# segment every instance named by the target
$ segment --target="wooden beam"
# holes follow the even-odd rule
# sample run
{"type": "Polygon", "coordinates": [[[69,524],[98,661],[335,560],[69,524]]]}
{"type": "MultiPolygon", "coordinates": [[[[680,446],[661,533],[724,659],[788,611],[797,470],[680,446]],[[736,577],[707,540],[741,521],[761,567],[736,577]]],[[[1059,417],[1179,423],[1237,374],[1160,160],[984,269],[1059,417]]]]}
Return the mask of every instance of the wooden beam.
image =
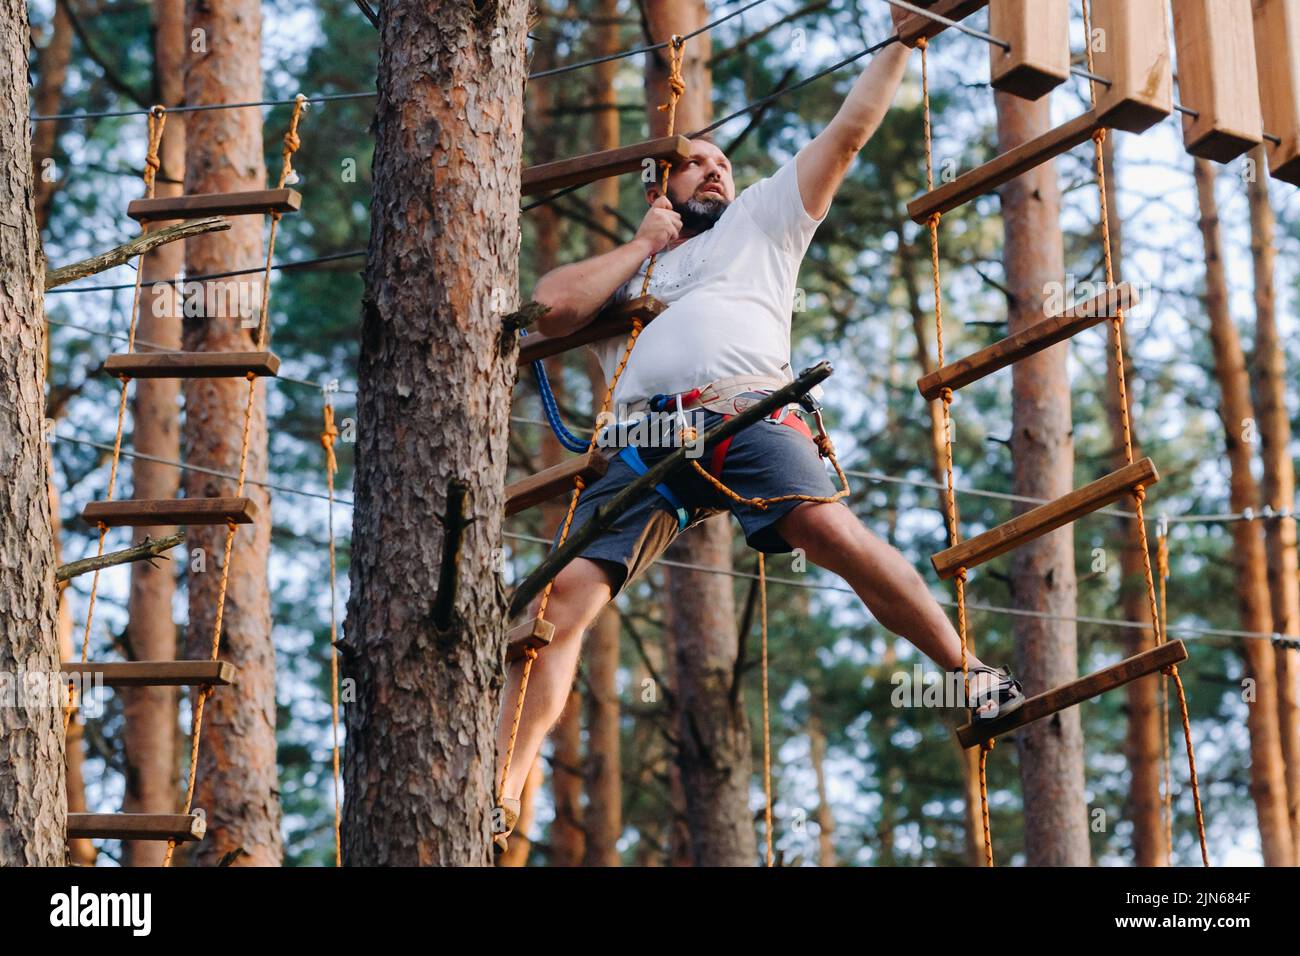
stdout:
{"type": "Polygon", "coordinates": [[[91,684],[99,677],[105,687],[227,685],[233,685],[236,671],[234,665],[228,661],[194,660],[156,660],[123,662],[92,662],[66,661],[61,664],[61,673],[82,675],[83,685],[91,684]]]}
{"type": "Polygon", "coordinates": [[[221,193],[196,194],[133,200],[128,205],[127,216],[142,222],[191,219],[208,216],[260,215],[275,212],[283,213],[299,211],[302,195],[291,188],[221,193]]]}
{"type": "Polygon", "coordinates": [[[206,831],[205,817],[200,814],[118,813],[67,813],[67,839],[90,839],[99,838],[129,840],[138,840],[190,842],[202,840],[206,831]]]}
{"type": "MultiPolygon", "coordinates": [[[[919,14],[911,14],[899,23],[897,30],[901,41],[909,47],[915,47],[921,38],[930,39],[948,29],[946,25],[919,14]]],[[[959,21],[988,5],[988,0],[914,0],[913,5],[923,7],[950,20],[959,21]]]]}
{"type": "Polygon", "coordinates": [[[1006,715],[966,724],[958,728],[957,737],[963,748],[969,748],[1099,695],[1186,660],[1188,656],[1184,643],[1176,640],[1164,643],[1089,675],[1028,699],[1020,708],[1006,715]]]}
{"type": "Polygon", "coordinates": [[[560,336],[548,336],[537,332],[521,337],[518,361],[519,367],[611,336],[630,334],[633,319],[639,318],[646,325],[666,309],[667,305],[652,296],[643,296],[610,307],[601,312],[588,324],[575,332],[560,336]]]}
{"type": "Polygon", "coordinates": [[[228,520],[238,524],[250,524],[255,520],[257,511],[255,503],[247,497],[219,498],[130,499],[119,501],[101,501],[88,503],[82,511],[82,518],[93,525],[101,522],[110,527],[130,526],[136,527],[225,524],[228,520]]]}
{"type": "Polygon", "coordinates": [[[932,564],[941,578],[953,578],[960,569],[974,567],[1116,501],[1140,485],[1146,487],[1158,481],[1158,474],[1150,458],[1144,458],[1053,501],[1046,503],[986,532],[931,556],[932,564]]]}
{"type": "Polygon", "coordinates": [[[1104,126],[1093,111],[1089,111],[998,156],[992,160],[917,198],[908,204],[908,214],[916,223],[924,223],[935,213],[945,213],[995,189],[999,186],[1088,140],[1096,131],[1104,126]]]}
{"type": "Polygon", "coordinates": [[[1094,53],[1094,72],[1111,83],[1097,85],[1097,114],[1105,126],[1140,133],[1171,114],[1173,108],[1171,55],[1165,0],[1093,0],[1091,16],[1092,36],[1088,38],[1094,53]]]}
{"type": "Polygon", "coordinates": [[[681,136],[669,136],[617,148],[525,168],[521,177],[521,192],[524,197],[570,186],[584,184],[612,176],[643,169],[645,160],[679,162],[688,159],[691,153],[689,140],[681,136]]]}
{"type": "Polygon", "coordinates": [[[585,482],[589,483],[600,478],[607,472],[610,459],[598,449],[581,454],[560,464],[551,467],[507,486],[505,516],[508,517],[573,489],[575,477],[581,476],[585,482]]]}
{"type": "Polygon", "coordinates": [[[1192,155],[1224,163],[1236,158],[1262,141],[1262,119],[1257,78],[1251,0],[1172,0],[1178,67],[1179,93],[1181,104],[1199,115],[1182,117],[1185,147],[1192,155]]]}
{"type": "Polygon", "coordinates": [[[1300,0],[1257,0],[1253,5],[1258,87],[1261,104],[1264,128],[1281,142],[1268,144],[1270,173],[1276,179],[1300,186],[1300,0]]]}
{"type": "Polygon", "coordinates": [[[272,377],[277,374],[280,362],[277,356],[268,351],[252,352],[135,352],[111,355],[105,360],[104,371],[116,375],[126,375],[132,378],[192,378],[243,377],[250,373],[257,376],[272,377]]]}
{"type": "Polygon", "coordinates": [[[990,0],[989,33],[1010,43],[1010,51],[990,44],[991,85],[996,89],[1030,100],[1037,100],[1067,79],[1070,74],[1069,22],[1070,18],[1069,0],[990,0]]]}
{"type": "Polygon", "coordinates": [[[939,399],[945,388],[958,389],[1022,359],[1045,349],[1117,315],[1120,310],[1130,309],[1139,302],[1139,294],[1129,283],[1121,283],[1110,290],[1069,308],[964,358],[951,363],[919,379],[917,384],[922,396],[929,400],[939,399]]]}
{"type": "Polygon", "coordinates": [[[555,626],[551,621],[533,619],[510,629],[507,636],[508,643],[506,659],[508,663],[523,658],[528,648],[539,649],[550,644],[554,636],[555,626]]]}

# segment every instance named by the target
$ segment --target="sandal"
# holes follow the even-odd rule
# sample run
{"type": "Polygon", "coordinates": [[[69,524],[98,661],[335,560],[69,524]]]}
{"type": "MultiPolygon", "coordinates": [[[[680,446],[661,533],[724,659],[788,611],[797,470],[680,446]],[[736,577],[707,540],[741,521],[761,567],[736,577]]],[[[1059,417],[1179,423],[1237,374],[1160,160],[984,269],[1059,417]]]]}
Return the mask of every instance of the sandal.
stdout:
{"type": "Polygon", "coordinates": [[[498,805],[494,808],[492,818],[494,831],[493,836],[494,852],[500,854],[505,852],[508,848],[508,838],[512,833],[517,823],[520,810],[520,801],[515,798],[503,797],[498,805]]]}
{"type": "MultiPolygon", "coordinates": [[[[968,703],[973,723],[1002,717],[1019,709],[1026,701],[1022,686],[1012,675],[1008,667],[994,668],[983,665],[969,667],[969,672],[972,677],[977,674],[989,674],[997,680],[993,683],[981,682],[984,686],[979,690],[972,690],[968,703]]],[[[975,685],[973,678],[970,684],[975,685]]]]}

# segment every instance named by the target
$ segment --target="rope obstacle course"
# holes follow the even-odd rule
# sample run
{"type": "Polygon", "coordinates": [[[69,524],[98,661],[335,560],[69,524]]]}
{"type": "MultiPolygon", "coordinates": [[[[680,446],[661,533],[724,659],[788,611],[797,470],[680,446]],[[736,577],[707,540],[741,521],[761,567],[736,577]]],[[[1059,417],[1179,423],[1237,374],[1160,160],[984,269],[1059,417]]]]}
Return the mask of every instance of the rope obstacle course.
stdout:
{"type": "MultiPolygon", "coordinates": [[[[1117,331],[1122,327],[1124,309],[1137,304],[1136,293],[1125,284],[1114,284],[1105,216],[1105,185],[1099,149],[1107,127],[1140,131],[1171,114],[1171,85],[1168,81],[1168,37],[1161,14],[1161,31],[1151,30],[1148,16],[1160,0],[1094,0],[1094,23],[1110,27],[1108,49],[1096,59],[1109,67],[1110,80],[1095,81],[1092,47],[1088,49],[1093,105],[1088,112],[1040,138],[934,189],[930,153],[928,84],[926,90],[927,169],[931,189],[908,206],[913,220],[929,225],[935,266],[936,322],[939,328],[939,370],[919,383],[924,397],[942,399],[946,421],[953,390],[1104,321],[1112,320],[1117,331]],[[941,215],[1091,138],[1097,145],[1107,272],[1107,292],[1090,303],[1082,303],[953,365],[943,363],[942,329],[937,252],[937,228],[941,215]],[[1154,63],[1144,76],[1134,64],[1154,63]],[[1157,78],[1153,93],[1152,76],[1157,78]]],[[[87,506],[82,516],[100,528],[99,551],[102,555],[106,529],[117,525],[152,525],[170,522],[224,524],[228,525],[223,580],[237,521],[253,521],[252,502],[246,498],[165,502],[113,501],[112,497],[122,440],[122,425],[127,387],[131,377],[178,377],[245,376],[248,380],[250,410],[258,376],[275,376],[279,362],[272,353],[143,353],[134,351],[135,316],[133,312],[127,353],[110,357],[105,368],[120,378],[123,386],[107,498],[87,506]]],[[[1058,36],[1061,12],[1067,4],[1062,0],[991,0],[940,0],[901,22],[895,39],[922,48],[923,74],[928,40],[957,22],[944,23],[943,16],[959,20],[988,5],[992,30],[1011,36],[1010,43],[986,36],[994,49],[993,86],[1029,98],[1037,98],[1062,81],[1060,47],[1045,41],[1058,36]],[[1026,17],[1043,17],[1043,30],[1018,30],[1013,13],[1018,10],[1026,17]]],[[[145,176],[147,198],[132,202],[127,213],[142,223],[142,233],[150,222],[213,215],[269,214],[273,217],[267,260],[268,281],[279,215],[299,209],[302,197],[284,186],[297,145],[296,127],[307,98],[297,97],[286,143],[279,187],[272,190],[159,200],[153,198],[153,174],[157,168],[156,150],[166,112],[159,107],[149,111],[150,147],[145,176]]],[[[657,162],[666,180],[672,162],[690,154],[687,139],[673,134],[676,102],[684,90],[680,75],[681,53],[686,38],[677,37],[659,46],[669,48],[673,73],[669,101],[659,107],[669,115],[668,136],[616,150],[579,157],[525,170],[523,196],[575,186],[638,168],[647,157],[657,162]]],[[[1195,135],[1188,133],[1188,149],[1221,161],[1231,150],[1221,144],[1235,135],[1249,146],[1266,139],[1270,142],[1271,170],[1276,178],[1300,177],[1300,137],[1295,116],[1282,138],[1261,133],[1251,142],[1249,128],[1244,136],[1225,130],[1219,116],[1241,115],[1220,108],[1224,88],[1239,94],[1252,87],[1209,82],[1200,87],[1183,81],[1183,95],[1196,109],[1183,108],[1185,132],[1196,127],[1195,135]],[[1202,92],[1213,101],[1204,102],[1202,92]]],[[[156,666],[153,683],[186,683],[200,687],[194,720],[189,784],[184,813],[165,826],[144,826],[141,821],[106,821],[102,818],[174,816],[170,815],[87,814],[95,818],[93,835],[137,839],[152,838],[147,836],[121,836],[133,826],[169,839],[168,861],[176,841],[202,838],[202,815],[189,814],[203,705],[213,686],[233,679],[233,673],[177,669],[169,674],[163,664],[192,665],[207,662],[141,662],[156,666]],[[108,833],[116,824],[118,833],[108,833]]],[[[1138,531],[1147,560],[1147,581],[1154,608],[1155,595],[1141,504],[1146,486],[1156,480],[1154,466],[1146,459],[1133,464],[1131,442],[1127,442],[1132,473],[1123,478],[1108,476],[1107,494],[1086,496],[1072,509],[1057,502],[1044,506],[1057,512],[1049,521],[1023,521],[1023,516],[987,534],[996,536],[1001,550],[985,554],[982,561],[1131,493],[1138,509],[1138,531]]],[[[550,339],[540,335],[527,336],[521,344],[519,363],[530,362],[615,334],[629,333],[623,356],[608,385],[601,411],[606,411],[619,376],[644,325],[665,308],[662,303],[646,296],[606,315],[574,335],[550,339]]],[[[559,542],[563,544],[582,488],[603,473],[593,434],[586,458],[568,462],[512,485],[507,492],[507,514],[513,514],[571,486],[573,493],[559,542]]],[[[555,627],[543,618],[553,576],[545,588],[535,619],[511,630],[509,658],[526,660],[515,715],[515,729],[526,691],[528,671],[539,650],[549,641],[555,627]]],[[[1110,683],[1094,693],[1119,686],[1137,677],[1133,659],[1031,700],[1023,709],[1045,716],[1084,698],[1054,705],[1060,701],[1077,696],[1085,682],[1110,683]],[[1050,697],[1031,710],[1028,704],[1050,697]]],[[[1277,104],[1289,96],[1291,104],[1300,103],[1294,69],[1289,81],[1282,70],[1269,73],[1267,93],[1263,74],[1258,78],[1262,112],[1272,129],[1284,129],[1287,115],[1277,104]]],[[[1261,36],[1261,22],[1275,26],[1294,10],[1282,0],[1266,3],[1264,17],[1256,16],[1255,42],[1262,50],[1267,42],[1282,62],[1295,64],[1300,54],[1287,31],[1274,29],[1261,36]]],[[[1192,16],[1174,20],[1179,36],[1180,60],[1220,72],[1233,72],[1240,80],[1241,61],[1220,55],[1184,60],[1183,48],[1200,50],[1204,40],[1192,41],[1199,23],[1208,32],[1209,19],[1192,16]]],[[[1175,664],[1187,657],[1182,642],[1166,642],[1163,607],[1153,616],[1163,648],[1143,664],[1145,674],[1159,669],[1175,679],[1181,701],[1182,691],[1175,664]]],[[[765,780],[767,795],[767,863],[772,863],[770,752],[767,724],[766,621],[765,571],[759,554],[759,578],[763,612],[762,618],[765,745],[765,780]]],[[[94,605],[95,585],[93,581],[81,662],[88,668],[99,668],[105,679],[127,687],[129,681],[150,682],[143,671],[115,670],[132,664],[93,664],[85,660],[94,605]]],[[[964,584],[966,569],[978,562],[971,551],[948,555],[949,576],[957,578],[958,612],[965,652],[964,584]]],[[[322,444],[327,451],[331,509],[331,595],[334,575],[332,518],[334,461],[332,446],[338,430],[332,427],[332,406],[327,403],[322,444]]],[[[819,418],[818,450],[832,461],[845,489],[830,498],[805,500],[838,500],[848,493],[848,482],[835,459],[833,449],[819,418]]],[[[729,498],[762,507],[765,500],[740,498],[696,462],[694,469],[729,498]]],[[[953,539],[956,543],[954,483],[949,446],[947,492],[953,539]]],[[[69,836],[88,836],[91,820],[70,821],[69,836]]],[[[1162,605],[1164,577],[1167,573],[1167,541],[1162,531],[1160,539],[1162,605]]],[[[335,670],[335,720],[336,854],[337,850],[337,674],[335,670]]],[[[267,338],[265,296],[257,336],[259,350],[267,338]]],[[[248,433],[247,414],[238,485],[242,493],[248,433]]],[[[1185,701],[1183,715],[1195,793],[1196,783],[1185,701]]],[[[213,663],[219,649],[221,613],[219,609],[213,637],[213,663]]],[[[1197,809],[1203,855],[1206,860],[1204,830],[1197,796],[1197,809]]],[[[968,734],[962,745],[980,743],[986,756],[985,740],[968,734]]],[[[652,256],[643,285],[643,296],[648,287],[655,262],[652,256]]],[[[1122,346],[1117,346],[1121,391],[1123,386],[1122,346]]],[[[140,274],[134,287],[138,309],[140,274]]],[[[996,727],[996,722],[981,723],[981,730],[996,727]]],[[[981,788],[984,792],[984,762],[981,758],[981,788]]],[[[933,559],[938,570],[945,551],[933,559]]],[[[1125,401],[1125,435],[1128,439],[1127,405],[1125,401]]],[[[1007,730],[994,728],[988,739],[1007,730]]],[[[1025,716],[1017,726],[1038,718],[1025,716]]],[[[505,773],[512,755],[507,751],[505,773]]],[[[1076,496],[1093,486],[1073,491],[1076,496]]],[[[968,548],[981,541],[964,542],[968,548]]],[[[987,837],[987,803],[984,810],[987,837]]],[[[991,845],[986,839],[991,864],[991,845]]],[[[911,6],[890,0],[896,6],[911,6]]],[[[1069,63],[1067,42],[1065,64],[1069,63]]]]}

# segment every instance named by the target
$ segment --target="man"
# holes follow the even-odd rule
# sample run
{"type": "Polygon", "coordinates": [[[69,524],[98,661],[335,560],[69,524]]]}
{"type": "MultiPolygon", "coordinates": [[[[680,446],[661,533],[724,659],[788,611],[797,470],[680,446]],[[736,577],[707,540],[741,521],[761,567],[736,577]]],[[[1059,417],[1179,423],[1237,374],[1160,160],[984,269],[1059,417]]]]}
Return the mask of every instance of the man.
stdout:
{"type": "MultiPolygon", "coordinates": [[[[642,330],[617,382],[612,404],[617,422],[626,422],[664,405],[674,421],[690,409],[697,435],[789,381],[791,312],[799,265],[847,170],[884,117],[904,70],[909,49],[897,43],[878,53],[856,82],[830,124],[774,174],[736,196],[730,163],[720,148],[704,139],[693,140],[690,158],[673,166],[665,191],[653,182],[647,188],[648,210],[634,238],[611,252],[556,269],[539,280],[533,298],[551,309],[538,324],[543,335],[566,335],[586,325],[608,301],[638,296],[652,255],[655,261],[648,293],[669,306],[642,330]]],[[[689,467],[642,499],[557,576],[544,615],[556,627],[552,642],[533,663],[503,798],[501,849],[514,824],[523,783],[548,730],[560,716],[575,673],[582,635],[604,605],[640,574],[683,529],[727,508],[737,516],[750,546],[769,554],[801,549],[808,560],[845,578],[881,624],[904,637],[948,671],[961,668],[960,638],[912,565],[896,550],[876,537],[840,502],[787,501],[762,509],[729,501],[689,467]]],[[[745,429],[724,449],[704,448],[699,463],[745,499],[800,494],[829,499],[836,492],[807,427],[789,407],[745,429]]],[[[577,528],[651,462],[672,450],[643,447],[613,458],[607,474],[582,492],[571,527],[577,528]]],[[[971,701],[977,719],[1018,708],[1024,696],[1009,672],[986,667],[971,655],[971,701]]],[[[516,662],[508,676],[498,737],[501,760],[509,741],[523,662],[516,662]]],[[[626,335],[594,344],[609,379],[625,353],[626,335]]]]}

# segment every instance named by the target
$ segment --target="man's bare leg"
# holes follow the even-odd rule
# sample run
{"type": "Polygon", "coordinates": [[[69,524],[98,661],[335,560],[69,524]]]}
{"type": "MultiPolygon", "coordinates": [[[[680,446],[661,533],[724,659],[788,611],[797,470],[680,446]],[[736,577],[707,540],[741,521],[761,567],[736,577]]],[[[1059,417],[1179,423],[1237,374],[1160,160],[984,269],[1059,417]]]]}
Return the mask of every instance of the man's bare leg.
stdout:
{"type": "MultiPolygon", "coordinates": [[[[584,633],[612,596],[611,572],[598,562],[578,557],[562,570],[556,580],[547,603],[545,619],[555,625],[556,630],[551,644],[540,651],[530,670],[528,687],[504,792],[505,797],[518,798],[530,769],[548,732],[560,717],[572,685],[584,633]]],[[[522,659],[509,666],[497,731],[498,761],[495,780],[499,782],[510,737],[524,663],[522,659]]],[[[529,606],[529,620],[536,615],[540,597],[529,606]]]]}
{"type": "MultiPolygon", "coordinates": [[[[905,638],[944,669],[955,670],[961,667],[960,639],[940,605],[934,600],[921,576],[899,551],[870,532],[844,504],[838,503],[803,503],[776,522],[775,529],[794,547],[801,548],[809,561],[839,575],[851,586],[883,626],[905,638]]],[[[967,663],[972,667],[983,663],[968,650],[967,663]]]]}

